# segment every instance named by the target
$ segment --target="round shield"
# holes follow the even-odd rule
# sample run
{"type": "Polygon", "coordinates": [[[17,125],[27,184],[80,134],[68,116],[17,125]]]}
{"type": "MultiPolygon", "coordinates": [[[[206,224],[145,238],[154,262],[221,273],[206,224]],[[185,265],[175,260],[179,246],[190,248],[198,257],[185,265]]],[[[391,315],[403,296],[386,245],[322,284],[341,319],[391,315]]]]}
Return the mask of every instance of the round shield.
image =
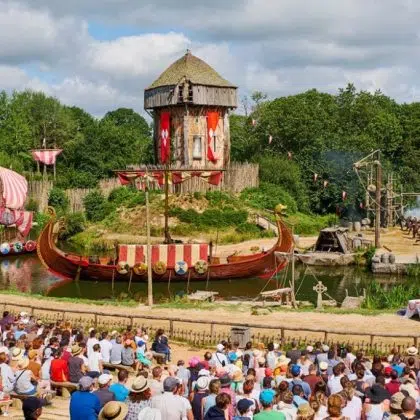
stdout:
{"type": "Polygon", "coordinates": [[[0,251],[3,255],[7,255],[10,251],[10,244],[8,243],[2,243],[0,246],[0,251]]]}
{"type": "Polygon", "coordinates": [[[118,273],[123,275],[127,274],[129,270],[129,266],[128,266],[127,262],[123,261],[120,261],[117,266],[117,271],[118,273]]]}
{"type": "Polygon", "coordinates": [[[208,262],[204,260],[198,260],[195,265],[194,267],[195,271],[199,274],[203,274],[207,272],[208,270],[208,262]]]}
{"type": "Polygon", "coordinates": [[[24,245],[24,247],[27,252],[31,252],[35,250],[36,248],[36,242],[31,240],[28,240],[24,245]]]}
{"type": "Polygon", "coordinates": [[[144,263],[138,263],[133,266],[133,270],[135,274],[140,276],[145,274],[147,271],[147,265],[144,263]]]}
{"type": "Polygon", "coordinates": [[[14,215],[10,210],[6,208],[1,214],[0,217],[0,224],[7,226],[9,226],[15,223],[16,220],[14,215]]]}
{"type": "Polygon", "coordinates": [[[184,261],[178,261],[175,265],[174,269],[176,274],[179,275],[185,275],[188,271],[188,264],[184,261]]]}
{"type": "Polygon", "coordinates": [[[157,261],[153,266],[153,271],[158,275],[163,275],[166,271],[167,267],[165,263],[162,261],[157,261]]]}
{"type": "Polygon", "coordinates": [[[13,245],[13,249],[15,253],[19,253],[23,251],[24,248],[22,243],[20,242],[15,242],[13,245]]]}

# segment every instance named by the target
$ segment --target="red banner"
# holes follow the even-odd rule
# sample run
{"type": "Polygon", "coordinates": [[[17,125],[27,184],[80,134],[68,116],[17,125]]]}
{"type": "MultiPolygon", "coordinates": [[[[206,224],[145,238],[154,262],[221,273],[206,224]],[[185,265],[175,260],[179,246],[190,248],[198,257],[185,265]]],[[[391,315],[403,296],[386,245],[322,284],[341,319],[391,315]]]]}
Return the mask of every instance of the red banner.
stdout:
{"type": "Polygon", "coordinates": [[[168,163],[170,159],[170,112],[162,112],[160,116],[160,156],[162,164],[168,163]]]}
{"type": "Polygon", "coordinates": [[[219,120],[219,113],[217,112],[208,112],[207,115],[208,136],[207,149],[207,159],[213,163],[217,162],[217,157],[215,156],[215,152],[212,147],[213,140],[215,135],[219,120]]]}

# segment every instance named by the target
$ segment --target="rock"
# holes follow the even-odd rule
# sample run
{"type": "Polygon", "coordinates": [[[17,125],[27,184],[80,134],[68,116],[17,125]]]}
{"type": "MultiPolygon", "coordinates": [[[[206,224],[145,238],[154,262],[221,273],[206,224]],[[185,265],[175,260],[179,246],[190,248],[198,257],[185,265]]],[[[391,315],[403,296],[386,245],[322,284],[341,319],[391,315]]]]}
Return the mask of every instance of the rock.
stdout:
{"type": "Polygon", "coordinates": [[[322,300],[322,306],[325,307],[335,307],[337,306],[337,302],[334,300],[322,300]]]}
{"type": "Polygon", "coordinates": [[[360,308],[364,300],[365,299],[361,296],[359,297],[347,296],[342,303],[341,308],[350,309],[356,309],[360,308]]]}
{"type": "Polygon", "coordinates": [[[311,252],[313,253],[301,254],[299,256],[300,261],[305,264],[315,266],[346,266],[354,263],[354,255],[356,254],[351,253],[347,254],[328,252],[311,252]]]}

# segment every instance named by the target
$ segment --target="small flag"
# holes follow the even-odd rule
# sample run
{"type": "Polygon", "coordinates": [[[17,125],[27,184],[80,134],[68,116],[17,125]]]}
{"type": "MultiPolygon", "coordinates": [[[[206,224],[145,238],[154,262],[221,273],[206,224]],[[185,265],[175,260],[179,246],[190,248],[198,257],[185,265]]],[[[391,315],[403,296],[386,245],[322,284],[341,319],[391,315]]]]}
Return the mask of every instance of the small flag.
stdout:
{"type": "Polygon", "coordinates": [[[344,202],[347,198],[347,192],[346,191],[342,191],[342,199],[344,202]]]}
{"type": "Polygon", "coordinates": [[[318,174],[316,172],[315,174],[314,172],[313,177],[314,182],[316,182],[318,178],[318,174]]]}
{"type": "Polygon", "coordinates": [[[325,189],[328,185],[328,182],[329,181],[325,180],[323,182],[323,186],[325,189]]]}
{"type": "Polygon", "coordinates": [[[289,160],[292,160],[292,152],[289,151],[287,154],[289,160]]]}
{"type": "Polygon", "coordinates": [[[254,119],[252,119],[252,126],[254,126],[255,127],[257,123],[258,122],[254,119]]]}
{"type": "Polygon", "coordinates": [[[272,135],[269,135],[269,144],[271,144],[273,140],[273,139],[272,135]]]}

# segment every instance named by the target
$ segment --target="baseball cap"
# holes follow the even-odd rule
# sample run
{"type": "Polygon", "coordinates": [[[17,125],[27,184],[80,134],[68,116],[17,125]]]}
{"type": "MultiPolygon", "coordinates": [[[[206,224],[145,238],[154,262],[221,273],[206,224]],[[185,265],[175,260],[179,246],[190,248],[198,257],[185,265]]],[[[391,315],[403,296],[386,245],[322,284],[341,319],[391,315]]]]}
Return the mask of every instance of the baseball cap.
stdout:
{"type": "Polygon", "coordinates": [[[242,398],[244,399],[239,400],[237,404],[237,408],[240,413],[245,413],[253,404],[254,403],[250,400],[246,398],[242,398]]]}
{"type": "Polygon", "coordinates": [[[388,367],[385,367],[384,372],[386,374],[391,374],[393,370],[394,369],[390,366],[386,366],[388,367]]]}
{"type": "Polygon", "coordinates": [[[266,404],[270,404],[272,403],[274,399],[275,393],[272,389],[264,389],[260,394],[260,399],[261,403],[266,404]]]}
{"type": "Polygon", "coordinates": [[[79,381],[79,384],[82,390],[87,390],[91,387],[93,383],[93,379],[91,377],[87,376],[83,376],[79,381]]]}
{"type": "Polygon", "coordinates": [[[292,365],[291,370],[291,374],[294,376],[300,375],[301,371],[301,369],[299,365],[292,365]]]}
{"type": "Polygon", "coordinates": [[[112,376],[108,374],[101,374],[98,379],[98,383],[101,385],[106,385],[108,382],[112,380],[112,376]]]}

